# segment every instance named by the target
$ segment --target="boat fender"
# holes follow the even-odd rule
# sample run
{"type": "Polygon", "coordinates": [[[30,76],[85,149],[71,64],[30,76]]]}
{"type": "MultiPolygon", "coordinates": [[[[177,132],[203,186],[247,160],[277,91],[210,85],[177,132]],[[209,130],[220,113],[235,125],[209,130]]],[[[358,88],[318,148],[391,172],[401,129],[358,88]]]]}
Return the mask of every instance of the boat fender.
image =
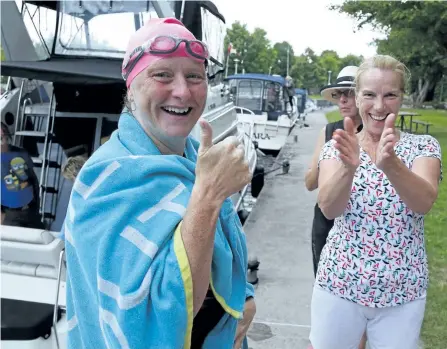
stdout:
{"type": "Polygon", "coordinates": [[[263,166],[256,166],[255,171],[254,169],[253,177],[251,181],[251,193],[252,197],[257,198],[259,195],[264,185],[265,170],[263,166]]]}
{"type": "Polygon", "coordinates": [[[257,274],[259,267],[260,263],[257,257],[250,257],[248,261],[247,280],[250,284],[254,285],[258,283],[259,279],[257,274]]]}

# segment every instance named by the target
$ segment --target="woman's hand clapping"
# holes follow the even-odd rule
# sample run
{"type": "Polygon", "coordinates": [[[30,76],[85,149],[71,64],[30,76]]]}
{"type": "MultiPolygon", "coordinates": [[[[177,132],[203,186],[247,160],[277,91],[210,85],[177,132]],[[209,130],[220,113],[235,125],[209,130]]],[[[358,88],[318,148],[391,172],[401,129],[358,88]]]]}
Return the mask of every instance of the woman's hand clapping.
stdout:
{"type": "Polygon", "coordinates": [[[360,152],[360,149],[357,137],[355,133],[355,127],[353,121],[349,118],[344,118],[344,130],[339,129],[334,132],[332,139],[336,141],[334,146],[340,153],[340,158],[343,163],[345,167],[354,172],[360,164],[360,160],[359,156],[360,152]]]}

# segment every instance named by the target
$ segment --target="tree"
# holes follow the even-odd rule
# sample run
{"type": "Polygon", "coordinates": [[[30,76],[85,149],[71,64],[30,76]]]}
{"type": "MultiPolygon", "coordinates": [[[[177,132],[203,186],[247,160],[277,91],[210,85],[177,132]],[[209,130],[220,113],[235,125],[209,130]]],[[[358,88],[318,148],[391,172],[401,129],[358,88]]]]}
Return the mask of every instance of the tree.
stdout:
{"type": "Polygon", "coordinates": [[[432,98],[437,84],[447,69],[447,3],[439,1],[411,1],[405,2],[399,1],[387,2],[365,1],[361,2],[349,0],[340,5],[332,6],[333,10],[346,13],[357,20],[359,29],[370,23],[374,28],[382,30],[387,36],[387,40],[376,40],[379,53],[390,54],[405,63],[412,72],[412,77],[410,85],[413,101],[417,105],[432,98]]]}
{"type": "Polygon", "coordinates": [[[227,60],[228,53],[230,54],[228,62],[229,64],[229,75],[233,74],[235,70],[235,63],[233,63],[235,59],[239,60],[238,69],[238,73],[242,72],[242,69],[245,69],[246,73],[263,73],[268,74],[269,68],[276,59],[277,52],[272,49],[269,41],[266,36],[266,31],[260,28],[257,28],[251,33],[247,30],[246,25],[239,22],[234,22],[231,28],[227,28],[227,34],[224,41],[225,47],[229,47],[230,43],[235,52],[231,53],[227,52],[225,59],[227,60]]]}
{"type": "Polygon", "coordinates": [[[314,89],[319,90],[327,81],[327,70],[321,65],[320,58],[312,49],[308,48],[305,51],[305,53],[295,58],[295,62],[293,66],[291,71],[291,75],[295,81],[295,86],[309,90],[314,89]]]}
{"type": "Polygon", "coordinates": [[[274,73],[283,76],[287,76],[287,62],[289,59],[289,76],[290,74],[290,68],[293,66],[295,57],[293,49],[287,41],[284,41],[280,43],[275,43],[273,47],[277,52],[277,59],[274,63],[274,73]]]}
{"type": "Polygon", "coordinates": [[[352,54],[347,55],[347,56],[340,59],[340,69],[347,66],[359,66],[363,60],[364,59],[363,56],[356,56],[352,54]]]}

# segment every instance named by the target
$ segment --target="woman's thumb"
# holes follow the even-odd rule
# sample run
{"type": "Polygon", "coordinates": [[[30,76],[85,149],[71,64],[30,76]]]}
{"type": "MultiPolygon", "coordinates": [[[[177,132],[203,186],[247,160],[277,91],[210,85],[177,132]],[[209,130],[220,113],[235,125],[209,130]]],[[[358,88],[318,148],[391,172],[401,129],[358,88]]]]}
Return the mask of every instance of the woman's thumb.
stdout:
{"type": "Polygon", "coordinates": [[[199,151],[205,151],[212,147],[213,145],[212,141],[213,137],[213,132],[211,126],[206,120],[200,118],[199,122],[201,129],[201,139],[199,151]]]}

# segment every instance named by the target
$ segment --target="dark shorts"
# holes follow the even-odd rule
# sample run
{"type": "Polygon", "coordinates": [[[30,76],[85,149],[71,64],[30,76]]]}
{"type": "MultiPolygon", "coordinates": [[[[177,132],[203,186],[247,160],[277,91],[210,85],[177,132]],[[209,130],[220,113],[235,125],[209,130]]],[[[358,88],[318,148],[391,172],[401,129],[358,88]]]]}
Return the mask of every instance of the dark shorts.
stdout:
{"type": "Polygon", "coordinates": [[[215,298],[210,288],[209,289],[203,304],[201,308],[195,317],[193,323],[191,345],[191,349],[201,349],[206,337],[213,329],[219,322],[225,313],[225,311],[215,298]]]}
{"type": "Polygon", "coordinates": [[[326,243],[327,238],[329,233],[333,226],[334,222],[333,220],[328,220],[321,211],[318,205],[315,205],[314,212],[314,216],[312,228],[312,238],[311,236],[312,244],[312,251],[313,261],[314,275],[316,275],[320,258],[321,253],[323,248],[326,243]]]}
{"type": "Polygon", "coordinates": [[[4,215],[3,225],[12,226],[24,227],[28,228],[45,229],[44,225],[41,221],[41,217],[39,211],[37,203],[34,202],[22,208],[13,209],[6,207],[2,205],[1,210],[4,215]]]}

